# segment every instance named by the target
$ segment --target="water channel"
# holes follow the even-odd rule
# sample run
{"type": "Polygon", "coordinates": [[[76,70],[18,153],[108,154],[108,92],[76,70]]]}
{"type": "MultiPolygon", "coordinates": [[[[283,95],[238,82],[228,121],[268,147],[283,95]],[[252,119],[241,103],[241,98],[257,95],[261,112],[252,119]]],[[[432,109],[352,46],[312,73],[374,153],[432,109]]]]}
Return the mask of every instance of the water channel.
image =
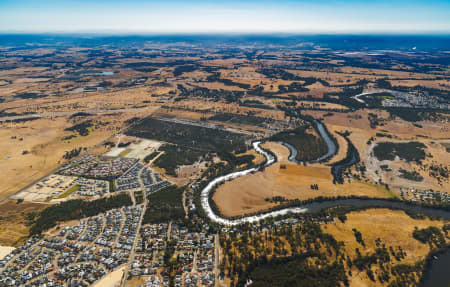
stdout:
{"type": "MultiPolygon", "coordinates": [[[[317,212],[329,208],[337,206],[350,206],[360,208],[367,208],[371,207],[397,209],[439,217],[450,220],[450,212],[434,208],[421,206],[402,201],[394,201],[382,199],[340,199],[309,203],[298,207],[292,207],[279,210],[249,216],[237,219],[229,219],[215,213],[212,209],[209,203],[209,197],[211,192],[219,185],[227,181],[259,171],[259,167],[231,173],[217,178],[211,181],[201,192],[201,204],[204,211],[211,221],[224,225],[233,226],[249,223],[255,223],[264,219],[283,215],[304,213],[311,212],[317,212]]],[[[450,263],[450,249],[440,255],[437,260],[432,261],[425,272],[421,287],[449,287],[450,275],[449,269],[450,263]]],[[[328,153],[320,158],[325,158],[335,153],[337,149],[335,144],[328,135],[326,131],[323,127],[318,129],[329,147],[328,153]]],[[[254,142],[253,147],[256,151],[266,157],[266,161],[263,166],[269,166],[275,162],[275,157],[261,148],[259,142],[254,142]]],[[[350,162],[356,159],[355,155],[350,162]]],[[[291,150],[291,156],[295,153],[291,150]]],[[[319,127],[322,124],[317,122],[319,127]]]]}

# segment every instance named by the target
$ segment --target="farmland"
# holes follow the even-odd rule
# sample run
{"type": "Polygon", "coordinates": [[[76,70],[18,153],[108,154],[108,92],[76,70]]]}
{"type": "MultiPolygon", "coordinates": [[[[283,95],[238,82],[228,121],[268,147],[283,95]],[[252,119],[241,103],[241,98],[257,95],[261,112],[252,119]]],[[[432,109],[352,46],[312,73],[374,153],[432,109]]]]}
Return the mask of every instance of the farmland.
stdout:
{"type": "MultiPolygon", "coordinates": [[[[255,286],[417,286],[426,256],[448,247],[448,207],[450,202],[449,129],[450,72],[448,68],[449,53],[442,46],[412,50],[401,45],[375,42],[369,47],[354,36],[318,37],[302,36],[239,38],[167,36],[67,38],[57,36],[39,37],[24,42],[12,36],[0,44],[0,168],[0,242],[10,254],[0,261],[0,281],[25,285],[79,284],[99,286],[108,283],[135,286],[244,286],[250,278],[255,286]],[[360,202],[384,202],[390,209],[373,206],[342,205],[345,200],[360,202]],[[410,211],[416,208],[442,217],[431,218],[410,211]],[[333,208],[318,208],[325,201],[333,208]]],[[[423,46],[443,40],[433,38],[423,46]]]]}

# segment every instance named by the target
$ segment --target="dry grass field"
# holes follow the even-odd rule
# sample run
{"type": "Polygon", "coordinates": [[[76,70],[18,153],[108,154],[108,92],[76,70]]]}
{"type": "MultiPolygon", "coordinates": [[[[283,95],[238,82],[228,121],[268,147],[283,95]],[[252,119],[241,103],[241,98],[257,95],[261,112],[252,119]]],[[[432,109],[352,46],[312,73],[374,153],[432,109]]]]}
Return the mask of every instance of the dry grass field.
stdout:
{"type": "Polygon", "coordinates": [[[28,236],[29,226],[26,225],[27,221],[25,217],[28,213],[33,212],[37,212],[45,208],[47,206],[44,204],[40,204],[27,202],[23,202],[18,204],[16,200],[7,200],[0,203],[0,245],[7,246],[17,246],[21,244],[26,238],[28,236]]]}
{"type": "Polygon", "coordinates": [[[348,107],[338,104],[325,102],[309,101],[296,101],[297,107],[307,108],[324,109],[322,110],[332,109],[336,109],[345,111],[348,110],[348,107]]]}
{"type": "Polygon", "coordinates": [[[331,164],[335,162],[337,162],[345,158],[347,153],[348,145],[347,141],[344,138],[344,137],[336,133],[337,132],[342,132],[341,128],[333,125],[327,125],[328,130],[334,137],[337,141],[338,145],[338,150],[335,156],[331,159],[329,163],[331,164]]]}
{"type": "MultiPolygon", "coordinates": [[[[397,192],[414,187],[423,189],[430,188],[444,192],[450,190],[449,180],[445,180],[440,183],[434,178],[430,177],[428,169],[421,168],[423,166],[440,165],[449,167],[448,153],[443,145],[449,142],[449,131],[447,125],[444,123],[428,121],[423,121],[418,123],[422,128],[398,118],[392,119],[387,112],[374,110],[362,110],[350,113],[335,113],[331,116],[324,117],[324,121],[331,131],[351,131],[349,138],[358,150],[362,162],[367,168],[367,173],[372,180],[376,183],[380,178],[397,192]],[[399,142],[415,141],[424,143],[427,147],[426,154],[432,155],[424,160],[422,166],[412,162],[408,163],[400,160],[379,162],[373,157],[372,152],[373,146],[378,142],[384,141],[399,142]],[[398,177],[398,168],[409,170],[415,170],[421,174],[424,178],[424,182],[416,182],[403,179],[398,177]],[[371,128],[370,123],[368,119],[369,113],[376,114],[382,125],[371,128]],[[394,172],[383,172],[379,166],[384,164],[388,164],[393,168],[394,172]],[[390,136],[391,138],[377,136],[377,133],[390,136]],[[368,141],[372,138],[372,144],[369,146],[368,141]]],[[[325,112],[321,111],[307,111],[304,113],[318,117],[324,116],[325,112]]],[[[339,140],[340,136],[335,135],[340,146],[343,139],[339,140]]],[[[342,156],[341,149],[336,157],[342,156]]]]}
{"type": "Polygon", "coordinates": [[[238,178],[225,183],[218,188],[212,198],[225,216],[236,216],[265,210],[275,205],[265,200],[276,196],[282,196],[288,199],[299,199],[303,200],[313,198],[320,196],[330,197],[351,195],[366,196],[381,198],[388,197],[388,194],[384,188],[377,185],[354,181],[350,184],[337,185],[333,184],[330,167],[320,164],[316,164],[313,166],[303,166],[291,163],[287,160],[289,153],[287,148],[277,143],[269,142],[262,145],[265,148],[270,150],[276,154],[278,162],[266,168],[263,172],[259,172],[238,178]],[[320,190],[311,190],[311,184],[318,184],[320,190]]]}
{"type": "MultiPolygon", "coordinates": [[[[406,252],[406,256],[401,262],[393,261],[396,264],[408,264],[413,265],[417,262],[424,260],[430,251],[429,245],[420,242],[413,238],[412,234],[416,226],[419,229],[435,226],[441,228],[445,222],[442,221],[425,219],[421,220],[413,219],[402,211],[395,211],[387,209],[370,209],[360,212],[352,212],[347,215],[348,218],[345,223],[338,221],[321,226],[323,231],[332,235],[336,240],[345,242],[344,247],[347,254],[352,258],[356,257],[355,249],[358,247],[362,255],[370,254],[374,252],[376,247],[376,241],[378,238],[388,246],[392,246],[395,250],[399,246],[406,252]],[[367,247],[364,247],[356,241],[352,228],[360,232],[367,247]]],[[[367,276],[365,272],[359,272],[357,268],[353,266],[352,271],[353,275],[350,280],[350,286],[383,286],[379,281],[375,282],[371,281],[367,276]]],[[[376,275],[379,268],[376,264],[373,270],[376,275]]]]}
{"type": "MultiPolygon", "coordinates": [[[[68,121],[68,117],[42,118],[30,121],[19,123],[3,123],[0,127],[0,137],[5,140],[0,141],[0,168],[4,175],[4,180],[0,181],[0,199],[4,199],[51,172],[64,162],[63,156],[65,152],[76,148],[83,147],[95,149],[95,151],[101,153],[107,151],[101,144],[112,135],[124,127],[124,123],[127,119],[153,111],[151,109],[139,111],[125,111],[120,113],[91,116],[86,119],[91,119],[99,123],[98,127],[90,130],[89,135],[85,136],[81,136],[74,132],[64,130],[74,125],[68,121]],[[73,135],[77,135],[75,138],[65,139],[64,138],[73,135]]],[[[85,119],[77,121],[82,123],[85,119]]]]}
{"type": "MultiPolygon", "coordinates": [[[[443,192],[450,192],[450,182],[448,178],[442,177],[439,182],[436,177],[431,176],[428,167],[432,166],[436,167],[440,166],[445,168],[450,169],[449,156],[444,147],[438,142],[421,139],[416,140],[426,145],[426,153],[428,156],[419,164],[415,162],[409,162],[402,160],[386,160],[380,161],[370,153],[368,156],[366,163],[369,171],[378,170],[377,174],[371,174],[375,178],[380,178],[391,186],[398,189],[405,191],[412,189],[420,189],[424,190],[431,189],[443,192]],[[412,181],[400,177],[400,169],[411,171],[415,171],[423,177],[423,181],[412,181]],[[388,165],[392,171],[384,171],[379,167],[382,165],[388,165]]],[[[371,145],[372,148],[376,143],[376,142],[371,145]]]]}

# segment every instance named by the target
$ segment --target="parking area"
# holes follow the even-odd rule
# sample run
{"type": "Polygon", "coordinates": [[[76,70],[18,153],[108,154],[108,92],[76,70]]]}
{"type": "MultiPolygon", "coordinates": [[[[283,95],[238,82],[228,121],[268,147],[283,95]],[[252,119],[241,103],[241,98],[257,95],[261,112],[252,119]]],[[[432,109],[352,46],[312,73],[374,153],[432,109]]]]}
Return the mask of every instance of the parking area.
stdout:
{"type": "Polygon", "coordinates": [[[52,174],[26,189],[13,196],[13,198],[18,199],[22,199],[26,201],[50,201],[51,199],[59,197],[63,193],[72,186],[77,177],[52,174]]]}

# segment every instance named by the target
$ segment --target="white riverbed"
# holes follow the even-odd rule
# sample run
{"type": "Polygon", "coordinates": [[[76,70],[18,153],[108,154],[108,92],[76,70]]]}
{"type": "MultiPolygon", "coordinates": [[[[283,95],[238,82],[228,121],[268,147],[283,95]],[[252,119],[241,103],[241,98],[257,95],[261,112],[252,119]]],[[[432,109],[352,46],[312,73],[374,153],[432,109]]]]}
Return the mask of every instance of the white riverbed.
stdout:
{"type": "MultiPolygon", "coordinates": [[[[280,210],[265,213],[232,220],[221,217],[213,212],[209,203],[209,194],[217,185],[230,180],[258,171],[258,167],[245,170],[231,173],[217,178],[211,181],[201,192],[201,204],[204,211],[211,221],[218,223],[223,225],[232,226],[238,225],[246,223],[253,223],[270,217],[274,217],[291,213],[303,213],[308,210],[305,208],[295,207],[291,208],[287,208],[280,210]]],[[[253,142],[253,148],[259,153],[266,157],[266,161],[265,166],[269,166],[275,162],[275,157],[263,150],[260,146],[260,142],[253,142]]]]}

